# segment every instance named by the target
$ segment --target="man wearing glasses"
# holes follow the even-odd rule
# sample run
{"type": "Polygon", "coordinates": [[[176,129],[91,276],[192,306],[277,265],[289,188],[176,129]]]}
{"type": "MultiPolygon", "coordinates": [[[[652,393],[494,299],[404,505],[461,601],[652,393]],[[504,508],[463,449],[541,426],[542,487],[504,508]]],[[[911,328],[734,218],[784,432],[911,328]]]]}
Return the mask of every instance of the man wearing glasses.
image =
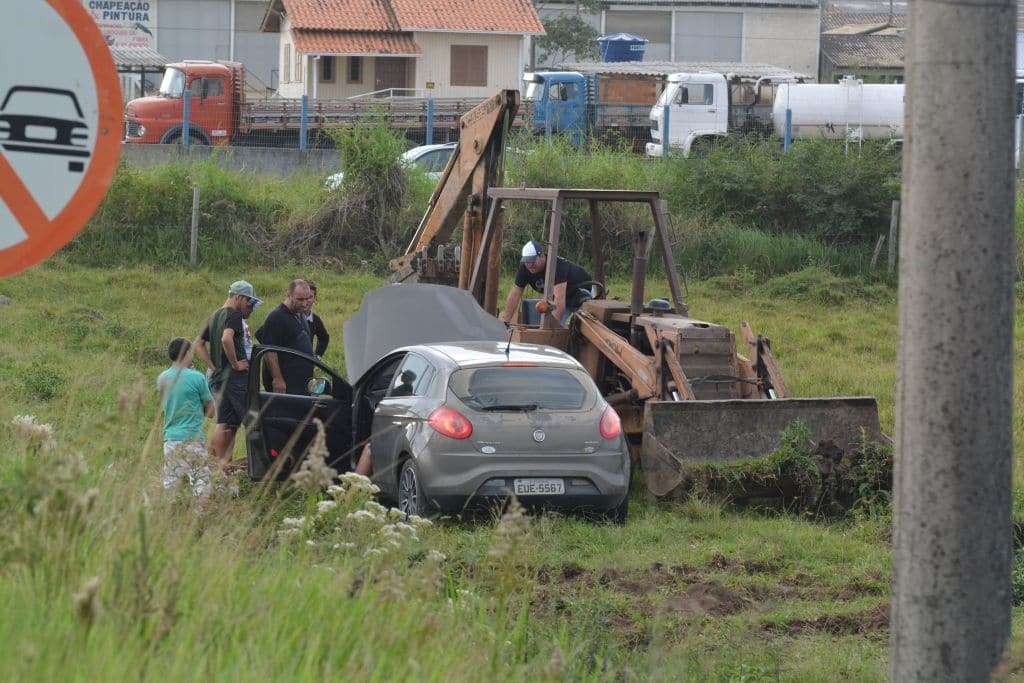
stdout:
{"type": "Polygon", "coordinates": [[[228,297],[223,306],[212,314],[202,332],[194,344],[195,353],[210,367],[210,388],[217,402],[217,425],[210,444],[215,456],[223,467],[229,464],[236,434],[247,412],[247,394],[249,361],[253,347],[252,337],[246,320],[263,301],[255,296],[253,285],[241,279],[229,286],[228,297]]]}

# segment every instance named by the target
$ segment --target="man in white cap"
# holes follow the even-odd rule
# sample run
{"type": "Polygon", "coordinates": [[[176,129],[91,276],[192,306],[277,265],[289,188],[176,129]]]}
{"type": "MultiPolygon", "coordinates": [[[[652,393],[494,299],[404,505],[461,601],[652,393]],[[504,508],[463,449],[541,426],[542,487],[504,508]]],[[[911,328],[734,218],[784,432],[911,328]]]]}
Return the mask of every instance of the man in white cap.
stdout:
{"type": "MultiPolygon", "coordinates": [[[[514,285],[509,294],[503,311],[499,317],[504,323],[511,321],[527,285],[543,295],[546,270],[548,263],[547,255],[543,245],[535,240],[524,244],[521,255],[521,264],[516,274],[514,285]]],[[[553,293],[554,297],[554,309],[552,313],[555,319],[564,324],[570,314],[579,308],[587,296],[581,289],[584,285],[592,280],[591,275],[580,266],[560,256],[553,265],[555,269],[553,293]]],[[[543,301],[537,303],[539,311],[543,301]]]]}
{"type": "Polygon", "coordinates": [[[210,369],[210,388],[217,402],[217,424],[210,446],[222,467],[229,464],[236,434],[247,412],[248,369],[253,345],[252,337],[246,320],[262,302],[255,294],[253,286],[245,280],[238,280],[229,287],[228,297],[223,306],[212,314],[199,337],[195,340],[194,347],[196,353],[210,369]]]}

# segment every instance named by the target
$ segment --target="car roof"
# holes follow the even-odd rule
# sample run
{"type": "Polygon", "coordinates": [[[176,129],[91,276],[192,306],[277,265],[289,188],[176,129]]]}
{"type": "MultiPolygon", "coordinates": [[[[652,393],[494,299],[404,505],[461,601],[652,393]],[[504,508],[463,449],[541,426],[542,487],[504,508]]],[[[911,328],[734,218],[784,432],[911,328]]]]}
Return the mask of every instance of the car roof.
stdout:
{"type": "Polygon", "coordinates": [[[399,351],[416,352],[433,357],[455,367],[462,368],[485,366],[506,363],[533,364],[548,367],[558,367],[572,369],[581,369],[579,362],[567,354],[553,347],[541,345],[487,341],[457,342],[434,343],[407,347],[399,351]]]}
{"type": "Polygon", "coordinates": [[[458,143],[454,142],[450,143],[423,145],[412,148],[403,153],[403,156],[409,157],[414,156],[418,156],[432,151],[446,149],[454,149],[458,143]]]}

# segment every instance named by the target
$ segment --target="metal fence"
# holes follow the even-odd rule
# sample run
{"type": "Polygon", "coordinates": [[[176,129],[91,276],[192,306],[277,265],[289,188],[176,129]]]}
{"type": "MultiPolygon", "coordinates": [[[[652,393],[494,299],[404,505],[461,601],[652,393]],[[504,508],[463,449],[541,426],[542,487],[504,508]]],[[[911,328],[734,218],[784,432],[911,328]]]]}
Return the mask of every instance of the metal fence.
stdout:
{"type": "MultiPolygon", "coordinates": [[[[164,117],[164,124],[155,124],[134,119],[131,108],[126,112],[125,133],[127,142],[193,145],[231,145],[256,147],[306,149],[334,147],[331,130],[379,119],[405,136],[411,146],[458,141],[460,118],[481,102],[479,98],[396,97],[329,100],[268,98],[243,101],[240,107],[227,106],[229,96],[198,96],[187,89],[180,100],[166,100],[168,109],[180,105],[179,113],[164,117]]],[[[655,107],[645,104],[592,104],[577,106],[549,100],[545,103],[523,102],[510,126],[522,134],[547,137],[564,136],[576,143],[591,140],[627,147],[637,153],[655,156],[690,152],[695,139],[699,146],[728,137],[759,137],[788,151],[794,138],[790,112],[782,126],[773,121],[771,108],[736,107],[724,115],[713,112],[710,106],[704,119],[688,119],[677,107],[655,107]],[[708,136],[708,130],[728,131],[708,136]]],[[[837,124],[825,134],[849,148],[872,136],[854,126],[837,124]]],[[[1020,158],[1022,124],[1019,117],[1016,124],[1015,157],[1020,158]]],[[[901,140],[893,139],[888,141],[896,154],[901,150],[901,140]]]]}

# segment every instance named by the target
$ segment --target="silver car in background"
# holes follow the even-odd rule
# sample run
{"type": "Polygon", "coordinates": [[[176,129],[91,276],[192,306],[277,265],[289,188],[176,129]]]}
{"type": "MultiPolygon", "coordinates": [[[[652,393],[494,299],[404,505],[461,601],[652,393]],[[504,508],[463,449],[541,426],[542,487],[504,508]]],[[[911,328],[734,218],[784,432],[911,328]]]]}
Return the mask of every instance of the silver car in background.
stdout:
{"type": "Polygon", "coordinates": [[[502,501],[515,494],[525,505],[602,512],[619,522],[626,520],[630,459],[617,414],[602,398],[594,382],[575,359],[551,347],[499,342],[465,342],[406,347],[387,356],[370,371],[369,380],[356,395],[356,404],[372,407],[371,449],[374,469],[373,480],[400,509],[410,513],[455,512],[471,506],[502,501]]]}
{"type": "Polygon", "coordinates": [[[410,513],[457,512],[467,508],[498,503],[515,494],[525,505],[600,512],[622,523],[627,516],[630,459],[618,417],[601,396],[594,382],[575,359],[552,347],[508,343],[504,325],[482,309],[467,291],[438,285],[406,284],[383,287],[366,294],[359,311],[345,323],[344,340],[348,380],[316,358],[277,347],[256,347],[250,363],[247,432],[249,472],[252,479],[285,478],[296,467],[317,434],[316,420],[324,424],[328,464],[341,472],[352,468],[364,443],[370,442],[375,480],[383,496],[410,513]],[[272,394],[261,380],[268,353],[296,356],[310,368],[309,395],[272,394]]]}

